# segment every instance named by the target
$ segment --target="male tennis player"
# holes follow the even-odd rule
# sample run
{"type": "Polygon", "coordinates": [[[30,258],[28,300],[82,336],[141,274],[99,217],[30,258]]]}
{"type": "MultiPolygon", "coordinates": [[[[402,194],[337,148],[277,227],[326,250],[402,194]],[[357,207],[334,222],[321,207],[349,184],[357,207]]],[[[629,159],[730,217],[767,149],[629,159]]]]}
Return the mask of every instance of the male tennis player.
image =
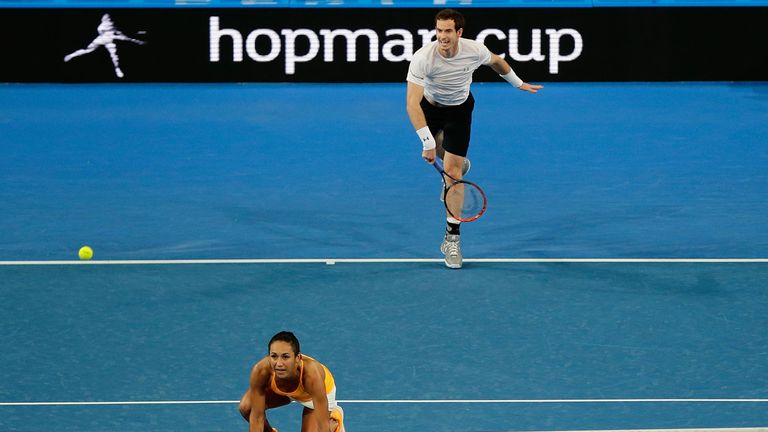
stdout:
{"type": "Polygon", "coordinates": [[[259,361],[252,369],[250,379],[250,387],[241,399],[239,407],[240,413],[249,423],[249,432],[272,432],[278,430],[271,427],[265,416],[265,410],[286,405],[294,400],[304,406],[302,418],[302,432],[344,432],[343,419],[344,414],[342,408],[335,401],[336,390],[334,378],[328,368],[316,360],[300,352],[299,341],[292,332],[282,331],[272,337],[268,345],[268,355],[259,361]]]}
{"type": "MultiPolygon", "coordinates": [[[[422,157],[429,163],[433,163],[438,156],[443,159],[446,173],[456,179],[461,179],[468,166],[465,161],[469,145],[474,99],[470,91],[473,72],[483,64],[490,67],[513,86],[521,90],[536,93],[543,86],[524,83],[515,73],[506,61],[475,40],[461,38],[465,23],[464,17],[456,10],[446,9],[439,12],[435,18],[436,40],[425,45],[414,53],[407,76],[407,113],[422,143],[422,157]]],[[[447,229],[440,249],[445,256],[445,264],[451,268],[461,268],[463,259],[460,248],[460,222],[447,214],[447,229]]]]}

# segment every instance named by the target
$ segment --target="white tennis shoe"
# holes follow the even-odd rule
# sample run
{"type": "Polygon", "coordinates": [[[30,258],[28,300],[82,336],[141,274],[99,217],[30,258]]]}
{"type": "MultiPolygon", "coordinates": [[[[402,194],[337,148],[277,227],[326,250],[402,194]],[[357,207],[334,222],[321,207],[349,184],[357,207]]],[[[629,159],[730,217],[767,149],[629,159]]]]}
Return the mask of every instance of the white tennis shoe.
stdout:
{"type": "Polygon", "coordinates": [[[440,248],[445,257],[445,265],[450,268],[457,269],[462,268],[463,260],[460,247],[460,235],[456,235],[446,234],[440,248]]]}

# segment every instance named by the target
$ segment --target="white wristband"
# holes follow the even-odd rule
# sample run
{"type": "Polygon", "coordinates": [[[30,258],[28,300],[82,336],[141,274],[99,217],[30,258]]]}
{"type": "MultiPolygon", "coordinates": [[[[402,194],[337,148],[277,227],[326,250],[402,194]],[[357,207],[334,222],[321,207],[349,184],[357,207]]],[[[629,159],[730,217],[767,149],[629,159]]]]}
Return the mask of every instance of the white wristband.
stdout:
{"type": "Polygon", "coordinates": [[[424,151],[434,149],[436,145],[434,138],[431,133],[428,126],[426,126],[416,131],[416,132],[421,140],[424,151]]]}
{"type": "Polygon", "coordinates": [[[518,88],[522,86],[524,82],[515,74],[514,70],[510,69],[510,70],[511,71],[506,74],[500,74],[500,76],[515,87],[518,88]]]}

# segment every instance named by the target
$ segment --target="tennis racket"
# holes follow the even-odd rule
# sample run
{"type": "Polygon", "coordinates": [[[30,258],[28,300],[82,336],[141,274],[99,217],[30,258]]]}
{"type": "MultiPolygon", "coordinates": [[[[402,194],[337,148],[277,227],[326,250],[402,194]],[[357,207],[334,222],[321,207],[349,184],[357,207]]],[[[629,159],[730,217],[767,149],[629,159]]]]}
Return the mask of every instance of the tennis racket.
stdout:
{"type": "Polygon", "coordinates": [[[472,182],[464,180],[458,180],[446,173],[440,160],[437,157],[433,165],[442,177],[444,188],[444,205],[449,215],[462,222],[469,222],[477,219],[485,213],[487,206],[487,202],[485,194],[481,188],[476,184],[472,182]]]}

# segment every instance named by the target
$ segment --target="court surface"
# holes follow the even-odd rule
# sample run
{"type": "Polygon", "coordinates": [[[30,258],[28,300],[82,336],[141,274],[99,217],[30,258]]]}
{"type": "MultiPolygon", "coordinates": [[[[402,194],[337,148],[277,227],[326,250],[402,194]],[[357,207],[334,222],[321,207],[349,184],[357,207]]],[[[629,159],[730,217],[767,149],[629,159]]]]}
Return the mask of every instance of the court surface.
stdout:
{"type": "MultiPolygon", "coordinates": [[[[488,214],[462,228],[465,269],[451,272],[441,264],[438,248],[442,231],[439,176],[420,159],[419,144],[404,111],[404,84],[357,85],[7,85],[0,87],[0,338],[0,431],[246,431],[236,403],[246,388],[250,366],[265,352],[267,338],[281,329],[295,330],[304,351],[326,363],[335,375],[348,431],[500,431],[768,428],[768,233],[764,228],[768,219],[768,85],[761,83],[551,83],[537,96],[518,92],[503,84],[477,84],[470,178],[487,189],[488,214]],[[95,261],[85,264],[73,261],[83,243],[94,247],[95,261]]],[[[299,431],[300,407],[288,406],[269,415],[281,432],[299,431]]]]}

